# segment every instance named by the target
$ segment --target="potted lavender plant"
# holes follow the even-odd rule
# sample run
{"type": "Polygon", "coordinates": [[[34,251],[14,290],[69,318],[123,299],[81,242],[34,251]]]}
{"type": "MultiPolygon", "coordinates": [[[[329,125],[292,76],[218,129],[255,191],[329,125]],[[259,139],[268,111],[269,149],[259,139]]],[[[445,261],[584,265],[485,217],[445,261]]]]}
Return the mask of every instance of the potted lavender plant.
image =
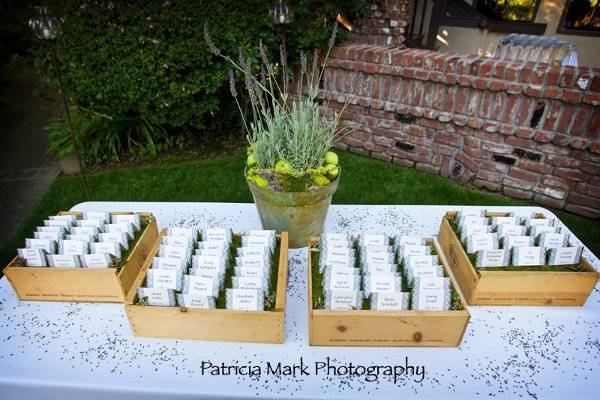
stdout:
{"type": "MultiPolygon", "coordinates": [[[[294,89],[287,83],[287,66],[285,54],[281,51],[280,71],[270,62],[263,46],[259,46],[261,61],[260,74],[253,74],[250,60],[240,51],[237,62],[222,53],[213,42],[205,25],[205,39],[213,54],[227,60],[232,66],[229,75],[231,93],[238,106],[247,135],[248,144],[245,176],[256,205],[263,228],[289,232],[290,248],[305,247],[310,237],[321,234],[332,195],[337,189],[340,176],[340,168],[337,155],[330,150],[336,141],[346,133],[346,128],[339,128],[340,112],[330,111],[327,104],[322,107],[318,104],[319,83],[323,76],[324,67],[319,65],[318,51],[313,52],[312,67],[308,70],[306,56],[302,52],[300,58],[300,71],[294,89]],[[251,104],[251,119],[247,121],[238,101],[235,73],[242,77],[251,104]]],[[[323,63],[324,65],[335,42],[337,27],[336,22],[323,63]]]]}

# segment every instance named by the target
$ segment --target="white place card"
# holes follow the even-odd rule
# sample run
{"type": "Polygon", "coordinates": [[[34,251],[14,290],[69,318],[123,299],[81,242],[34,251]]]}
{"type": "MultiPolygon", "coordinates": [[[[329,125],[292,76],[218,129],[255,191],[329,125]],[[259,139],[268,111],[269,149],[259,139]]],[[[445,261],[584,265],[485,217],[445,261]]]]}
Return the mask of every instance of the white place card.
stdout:
{"type": "Polygon", "coordinates": [[[26,266],[31,266],[44,267],[48,265],[46,257],[46,253],[44,249],[26,248],[20,248],[16,250],[20,257],[24,259],[26,266]]]}
{"type": "Polygon", "coordinates": [[[354,258],[344,257],[335,257],[333,256],[328,258],[326,257],[322,257],[319,259],[320,269],[321,273],[327,267],[351,268],[354,268],[356,262],[354,258]]]}
{"type": "Polygon", "coordinates": [[[327,247],[322,249],[322,253],[323,257],[327,258],[327,259],[332,257],[353,258],[356,256],[355,250],[354,248],[340,247],[327,247]]]}
{"type": "Polygon", "coordinates": [[[359,236],[359,245],[364,247],[373,246],[384,246],[389,245],[389,239],[387,235],[375,234],[366,234],[359,236]]]}
{"type": "Polygon", "coordinates": [[[70,221],[68,220],[44,220],[43,222],[44,226],[51,227],[61,227],[67,230],[69,230],[70,229],[72,225],[70,221]]]}
{"type": "Polygon", "coordinates": [[[170,227],[166,229],[167,235],[168,236],[188,238],[194,241],[196,241],[198,237],[198,229],[194,228],[174,227],[170,227]]]}
{"type": "Polygon", "coordinates": [[[528,247],[512,247],[512,255],[511,262],[513,266],[536,266],[545,265],[545,249],[541,247],[530,246],[528,247]]]}
{"type": "Polygon", "coordinates": [[[84,212],[83,215],[84,219],[99,219],[103,221],[105,222],[103,223],[110,223],[111,221],[111,214],[108,212],[84,212]]]}
{"type": "Polygon", "coordinates": [[[418,255],[414,256],[407,256],[403,261],[404,267],[416,268],[428,266],[433,266],[438,264],[438,257],[435,255],[418,255]]]}
{"type": "Polygon", "coordinates": [[[145,301],[147,305],[154,306],[176,306],[175,294],[174,290],[170,289],[160,288],[151,288],[139,287],[137,293],[139,301],[145,301]]]}
{"type": "Polygon", "coordinates": [[[232,287],[238,289],[251,289],[260,290],[263,294],[267,291],[268,286],[266,282],[266,276],[263,276],[263,278],[257,277],[242,276],[238,277],[232,277],[232,287]]]}
{"type": "Polygon", "coordinates": [[[271,256],[270,250],[266,247],[260,246],[249,246],[247,247],[241,247],[237,248],[237,256],[254,256],[265,257],[267,258],[271,256]]]}
{"type": "Polygon", "coordinates": [[[49,254],[55,254],[57,251],[57,242],[53,240],[43,239],[34,239],[27,238],[25,241],[25,248],[41,249],[45,250],[49,254]]]}
{"type": "Polygon", "coordinates": [[[190,237],[178,236],[161,236],[161,244],[179,247],[193,248],[195,244],[194,240],[190,237]]]}
{"type": "Polygon", "coordinates": [[[531,218],[525,220],[525,225],[529,227],[534,226],[554,226],[554,219],[540,218],[531,218]]]}
{"type": "Polygon", "coordinates": [[[551,226],[546,226],[541,225],[537,226],[531,226],[528,233],[530,236],[537,237],[539,234],[544,233],[560,233],[561,229],[559,227],[551,226]]]}
{"type": "Polygon", "coordinates": [[[124,223],[131,224],[134,226],[135,230],[140,230],[141,228],[141,216],[138,214],[113,214],[112,217],[112,222],[115,223],[124,223]]]}
{"type": "Polygon", "coordinates": [[[219,290],[219,282],[217,279],[200,276],[192,275],[183,275],[183,284],[181,288],[181,292],[187,294],[193,294],[203,296],[208,296],[217,297],[219,290]]]}
{"type": "Polygon", "coordinates": [[[57,241],[61,240],[64,238],[64,234],[61,232],[34,232],[33,235],[34,235],[34,239],[39,239],[57,241]]]}
{"type": "Polygon", "coordinates": [[[396,235],[394,241],[395,246],[418,246],[425,245],[427,244],[426,239],[418,236],[404,235],[396,235]]]}
{"type": "Polygon", "coordinates": [[[107,224],[103,227],[105,228],[105,232],[110,233],[124,233],[130,238],[128,239],[133,239],[134,235],[134,226],[132,223],[126,222],[122,222],[118,223],[107,224]]]}
{"type": "Polygon", "coordinates": [[[169,269],[177,269],[182,270],[186,269],[188,265],[188,261],[186,259],[178,258],[154,257],[151,266],[154,269],[162,269],[160,268],[169,269]]]}
{"type": "Polygon", "coordinates": [[[466,217],[485,217],[486,213],[486,210],[468,209],[464,209],[466,210],[461,210],[456,212],[455,219],[460,219],[466,217]]]}
{"type": "Polygon", "coordinates": [[[508,266],[510,261],[510,252],[509,248],[502,248],[504,249],[482,250],[476,252],[476,267],[480,268],[487,267],[495,267],[508,266]]]}
{"type": "Polygon", "coordinates": [[[555,233],[543,232],[539,235],[538,240],[539,246],[547,249],[552,248],[567,247],[569,243],[569,233],[555,233]]]}
{"type": "Polygon", "coordinates": [[[361,253],[361,264],[364,265],[374,266],[377,265],[385,265],[394,264],[395,258],[393,253],[361,253]]]}
{"type": "Polygon", "coordinates": [[[379,263],[375,264],[367,264],[369,263],[361,265],[361,269],[364,274],[385,274],[396,273],[398,268],[396,264],[383,264],[379,263]]]}
{"type": "Polygon", "coordinates": [[[491,220],[491,224],[494,225],[520,225],[521,223],[521,218],[513,216],[499,216],[497,217],[492,217],[491,220]]]}
{"type": "Polygon", "coordinates": [[[351,236],[347,234],[343,233],[322,233],[321,236],[321,241],[334,242],[342,242],[347,243],[351,242],[351,236]]]}
{"type": "Polygon", "coordinates": [[[183,280],[183,271],[175,269],[150,269],[147,271],[146,282],[146,286],[150,288],[160,288],[171,289],[181,291],[183,280]]]}
{"type": "Polygon", "coordinates": [[[58,253],[60,254],[73,255],[77,255],[88,254],[90,250],[89,247],[89,242],[85,241],[75,240],[61,240],[58,244],[58,253]]]}
{"type": "Polygon", "coordinates": [[[476,251],[483,250],[495,249],[499,248],[499,244],[498,235],[495,233],[487,233],[487,234],[467,236],[466,241],[466,252],[469,254],[475,253],[476,251]]]}
{"type": "Polygon", "coordinates": [[[77,219],[78,218],[74,215],[70,214],[66,214],[64,215],[57,215],[49,216],[48,219],[51,220],[59,220],[68,221],[73,225],[76,223],[77,219]]]}
{"type": "Polygon", "coordinates": [[[206,296],[191,294],[177,294],[176,296],[178,305],[182,307],[194,308],[209,309],[215,309],[215,298],[210,296],[206,296]]]}
{"type": "MultiPolygon", "coordinates": [[[[192,267],[201,269],[203,268],[210,269],[225,270],[226,265],[225,264],[225,259],[221,257],[213,256],[208,256],[196,255],[192,257],[192,267]]],[[[187,260],[187,257],[182,259],[187,260]]]]}
{"type": "Polygon", "coordinates": [[[124,249],[128,249],[129,245],[129,238],[127,234],[122,232],[114,232],[110,233],[99,233],[98,238],[99,242],[115,242],[120,244],[124,249]]]}
{"type": "MultiPolygon", "coordinates": [[[[219,250],[226,252],[230,249],[230,243],[224,240],[219,241],[215,240],[211,240],[209,241],[201,241],[197,243],[196,249],[200,249],[219,250]]],[[[265,250],[264,246],[256,246],[251,248],[253,248],[265,250]]]]}
{"type": "Polygon", "coordinates": [[[381,292],[375,292],[371,294],[371,310],[388,310],[390,311],[407,310],[409,306],[409,299],[410,293],[404,292],[385,293],[381,292]]]}
{"type": "Polygon", "coordinates": [[[345,310],[362,309],[362,292],[358,291],[339,291],[335,292],[331,291],[325,291],[325,309],[332,310],[345,310]]]}
{"type": "Polygon", "coordinates": [[[230,242],[233,235],[231,229],[227,228],[208,228],[203,230],[201,235],[203,241],[214,241],[212,240],[230,242]]]}
{"type": "Polygon", "coordinates": [[[582,255],[583,251],[583,247],[579,246],[575,247],[567,247],[553,248],[548,251],[548,265],[565,265],[578,264],[581,260],[582,255]]]}
{"type": "Polygon", "coordinates": [[[328,267],[322,272],[325,280],[328,276],[330,280],[331,279],[343,278],[347,277],[356,276],[360,275],[360,270],[357,268],[346,268],[332,267],[328,267]]]}
{"type": "Polygon", "coordinates": [[[502,248],[507,249],[511,249],[514,247],[528,247],[534,245],[534,236],[506,236],[501,239],[502,248]]]}
{"type": "Polygon", "coordinates": [[[78,255],[56,254],[52,254],[47,256],[49,266],[52,267],[78,268],[82,266],[80,259],[78,255]]]}
{"type": "Polygon", "coordinates": [[[39,226],[35,228],[37,232],[53,232],[65,234],[68,230],[64,227],[60,226],[39,226]]]}
{"type": "Polygon", "coordinates": [[[95,237],[93,235],[79,234],[67,234],[64,239],[67,240],[72,240],[83,241],[87,243],[88,243],[88,248],[91,243],[95,241],[95,237]]]}
{"type": "Polygon", "coordinates": [[[512,236],[522,236],[526,235],[527,227],[521,225],[503,224],[499,224],[495,226],[495,231],[499,237],[512,236]]]}
{"type": "Polygon", "coordinates": [[[402,288],[402,279],[400,276],[388,275],[363,275],[363,294],[364,298],[368,298],[372,293],[382,293],[401,292],[402,288]]]}
{"type": "Polygon", "coordinates": [[[266,278],[268,279],[269,276],[267,272],[264,268],[258,267],[241,267],[237,266],[235,267],[234,268],[234,274],[239,277],[241,276],[256,277],[260,277],[261,279],[266,278]]]}
{"type": "Polygon", "coordinates": [[[268,237],[272,239],[276,238],[276,231],[274,230],[250,230],[247,234],[246,236],[264,237],[268,237]]]}
{"type": "Polygon", "coordinates": [[[412,295],[413,310],[435,311],[447,310],[450,308],[451,290],[449,278],[443,277],[420,277],[415,279],[412,295]]]}
{"type": "Polygon", "coordinates": [[[100,219],[84,219],[82,220],[78,220],[76,224],[76,227],[93,227],[98,228],[99,232],[103,232],[104,230],[104,224],[105,224],[104,220],[100,219]]]}
{"type": "Polygon", "coordinates": [[[159,249],[158,254],[161,257],[174,258],[178,258],[188,260],[191,256],[191,248],[187,247],[174,246],[166,245],[160,245],[159,249]]]}
{"type": "Polygon", "coordinates": [[[415,278],[420,277],[443,277],[444,275],[443,267],[440,265],[435,265],[431,266],[421,266],[416,268],[408,267],[405,270],[406,277],[409,285],[412,285],[415,278]]]}
{"type": "Polygon", "coordinates": [[[256,289],[236,289],[228,288],[226,291],[226,303],[227,309],[234,310],[260,311],[264,311],[264,298],[261,291],[256,289]]]}
{"type": "Polygon", "coordinates": [[[241,256],[235,258],[236,266],[245,267],[261,267],[266,270],[270,270],[270,264],[269,259],[261,256],[241,256]]]}
{"type": "MultiPolygon", "coordinates": [[[[196,249],[194,253],[194,255],[201,256],[206,256],[219,257],[224,259],[227,258],[228,254],[228,249],[218,249],[209,248],[205,249],[196,249]]],[[[263,257],[267,257],[266,253],[265,255],[264,253],[263,257]]]]}
{"type": "Polygon", "coordinates": [[[98,253],[94,254],[84,254],[80,256],[81,263],[83,268],[108,268],[111,264],[112,260],[110,254],[104,253],[98,253]]]}
{"type": "Polygon", "coordinates": [[[492,231],[492,225],[473,224],[471,225],[461,225],[460,235],[461,241],[465,241],[468,236],[477,235],[481,235],[489,233],[492,231]]]}
{"type": "Polygon", "coordinates": [[[398,262],[401,263],[404,258],[408,256],[425,255],[432,255],[432,248],[427,245],[399,245],[397,252],[398,258],[398,262]]]}
{"type": "Polygon", "coordinates": [[[489,225],[491,221],[491,219],[483,216],[467,216],[459,218],[458,223],[458,224],[461,228],[468,225],[489,225]]]}
{"type": "Polygon", "coordinates": [[[119,259],[120,259],[122,254],[121,247],[120,243],[106,241],[108,242],[99,242],[91,243],[91,253],[107,253],[119,259]]]}
{"type": "Polygon", "coordinates": [[[98,227],[94,226],[75,226],[77,227],[72,227],[70,231],[71,234],[77,234],[75,235],[83,234],[95,236],[100,233],[100,231],[98,227]]]}
{"type": "Polygon", "coordinates": [[[259,246],[268,247],[271,251],[275,248],[276,244],[275,238],[256,236],[242,236],[242,247],[253,246],[259,246]]]}
{"type": "Polygon", "coordinates": [[[339,291],[356,291],[360,290],[360,285],[361,281],[360,276],[356,275],[325,275],[323,281],[323,286],[324,290],[339,291]]]}

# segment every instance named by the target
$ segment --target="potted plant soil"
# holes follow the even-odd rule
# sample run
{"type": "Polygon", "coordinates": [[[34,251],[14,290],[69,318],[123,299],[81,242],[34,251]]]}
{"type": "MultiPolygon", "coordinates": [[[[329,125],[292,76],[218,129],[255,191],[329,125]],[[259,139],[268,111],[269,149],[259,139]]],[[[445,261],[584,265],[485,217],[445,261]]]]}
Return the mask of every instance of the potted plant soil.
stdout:
{"type": "MultiPolygon", "coordinates": [[[[333,194],[337,189],[341,171],[337,156],[331,149],[336,141],[345,134],[345,128],[339,129],[339,117],[345,107],[339,112],[329,110],[327,105],[318,105],[319,84],[323,73],[317,51],[313,53],[310,71],[304,52],[300,56],[300,71],[294,89],[287,83],[287,64],[283,50],[280,65],[271,64],[261,43],[259,47],[260,61],[260,72],[254,75],[251,60],[240,51],[237,62],[222,53],[213,43],[205,25],[205,39],[213,54],[226,59],[233,67],[229,72],[231,92],[239,108],[247,134],[248,144],[245,177],[256,204],[263,228],[288,232],[290,248],[305,247],[311,236],[319,235],[322,231],[328,208],[333,194]],[[251,104],[251,118],[246,118],[238,100],[236,74],[242,77],[251,104]]],[[[334,28],[323,66],[335,41],[337,24],[334,28]]]]}

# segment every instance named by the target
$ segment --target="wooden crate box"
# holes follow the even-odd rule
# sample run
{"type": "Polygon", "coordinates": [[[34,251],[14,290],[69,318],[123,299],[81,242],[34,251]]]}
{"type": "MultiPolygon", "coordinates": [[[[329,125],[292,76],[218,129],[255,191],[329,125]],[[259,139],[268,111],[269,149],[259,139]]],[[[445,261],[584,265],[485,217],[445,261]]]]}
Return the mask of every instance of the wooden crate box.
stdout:
{"type": "MultiPolygon", "coordinates": [[[[146,223],[144,228],[125,260],[121,269],[113,268],[96,269],[82,268],[38,267],[23,267],[16,256],[4,269],[3,272],[11,284],[15,292],[20,300],[83,302],[125,302],[135,294],[136,289],[133,285],[136,277],[147,261],[150,255],[150,251],[158,236],[157,226],[154,216],[148,213],[138,213],[146,223]]],[[[79,212],[61,212],[60,215],[72,215],[81,216],[79,212]]],[[[125,212],[111,214],[132,214],[125,212]]]]}
{"type": "MultiPolygon", "coordinates": [[[[264,343],[283,343],[284,337],[285,306],[288,269],[288,235],[286,231],[278,235],[279,247],[279,254],[275,306],[274,311],[241,311],[222,309],[204,309],[180,307],[165,307],[142,305],[131,303],[124,306],[134,335],[141,337],[180,339],[264,343]]],[[[134,285],[136,289],[141,285],[151,264],[149,261],[138,276],[134,285]]],[[[150,254],[155,254],[160,244],[160,239],[155,242],[150,254]]]]}
{"type": "MultiPolygon", "coordinates": [[[[460,345],[470,317],[461,296],[459,300],[462,309],[443,311],[420,311],[414,310],[392,311],[361,310],[336,311],[321,309],[313,309],[311,247],[319,242],[319,238],[313,238],[309,244],[308,251],[308,303],[309,345],[316,346],[419,347],[456,347],[460,345]]],[[[439,257],[447,274],[451,280],[453,289],[457,287],[455,280],[443,259],[439,257]]],[[[428,239],[429,244],[433,247],[437,254],[441,256],[441,250],[433,239],[428,239]]]]}
{"type": "MultiPolygon", "coordinates": [[[[487,271],[483,268],[476,270],[463,247],[457,234],[449,222],[456,217],[456,212],[448,212],[442,219],[438,240],[463,295],[469,305],[538,306],[583,306],[600,277],[598,273],[583,256],[580,262],[581,271],[517,271],[511,270],[503,271],[493,270],[487,271]]],[[[502,212],[488,212],[486,216],[491,217],[509,215],[502,212]]],[[[544,218],[544,214],[537,214],[535,218],[544,218]]]]}

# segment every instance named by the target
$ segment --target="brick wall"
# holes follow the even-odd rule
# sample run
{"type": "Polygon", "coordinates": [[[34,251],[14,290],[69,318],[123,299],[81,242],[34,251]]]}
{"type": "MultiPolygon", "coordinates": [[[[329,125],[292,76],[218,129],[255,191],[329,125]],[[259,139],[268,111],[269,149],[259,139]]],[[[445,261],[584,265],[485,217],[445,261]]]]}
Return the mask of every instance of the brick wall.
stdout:
{"type": "Polygon", "coordinates": [[[404,47],[404,36],[408,18],[408,13],[410,4],[410,0],[368,0],[368,14],[363,18],[356,20],[354,40],[363,44],[381,45],[391,47],[404,47]]]}
{"type": "Polygon", "coordinates": [[[546,64],[520,63],[456,53],[440,53],[426,50],[393,48],[363,44],[350,44],[335,48],[326,68],[321,96],[330,99],[330,107],[340,110],[345,102],[350,102],[342,116],[343,124],[354,128],[353,133],[345,137],[339,146],[352,152],[437,174],[481,188],[595,218],[600,217],[600,69],[553,67],[546,64]]]}

